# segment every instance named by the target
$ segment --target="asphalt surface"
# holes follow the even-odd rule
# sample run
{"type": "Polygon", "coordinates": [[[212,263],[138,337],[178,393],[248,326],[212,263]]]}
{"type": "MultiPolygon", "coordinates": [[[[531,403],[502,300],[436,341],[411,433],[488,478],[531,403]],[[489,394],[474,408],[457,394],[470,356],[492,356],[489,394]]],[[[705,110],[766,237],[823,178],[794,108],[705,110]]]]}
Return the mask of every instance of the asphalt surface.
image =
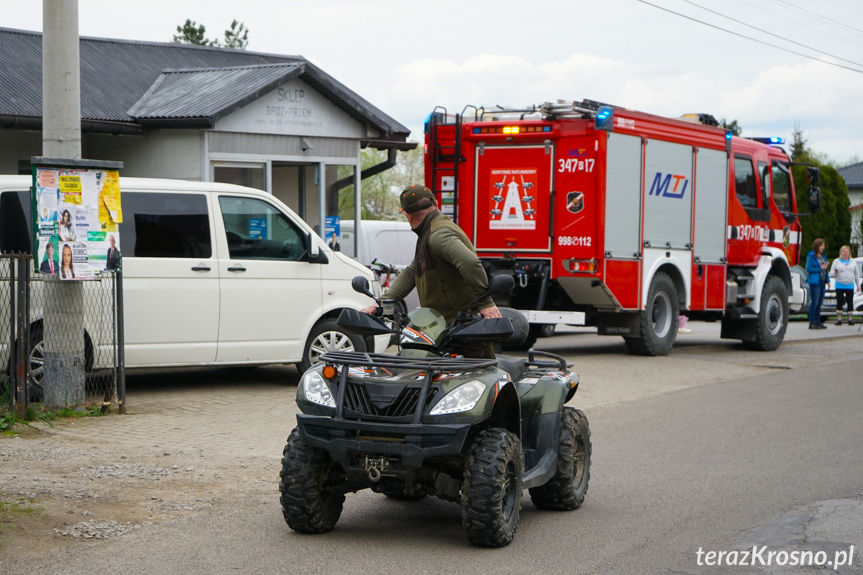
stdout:
{"type": "Polygon", "coordinates": [[[171,372],[134,372],[129,375],[128,415],[84,420],[44,431],[58,441],[194,454],[233,468],[249,465],[250,479],[228,493],[210,511],[161,523],[111,541],[72,543],[58,553],[36,555],[7,567],[32,574],[113,572],[130,573],[408,573],[826,573],[822,568],[794,566],[721,567],[699,564],[697,552],[743,550],[762,545],[775,552],[822,551],[831,560],[854,544],[853,562],[832,572],[863,574],[863,452],[861,442],[863,335],[854,325],[809,331],[806,322],[792,322],[782,348],[772,353],[747,352],[739,343],[718,340],[719,324],[691,323],[668,357],[645,358],[628,355],[620,338],[596,336],[590,329],[559,327],[556,336],[540,341],[536,348],[564,353],[581,376],[582,384],[571,405],[583,409],[590,420],[594,452],[590,487],[584,507],[568,514],[536,511],[526,494],[518,533],[512,545],[500,550],[476,549],[465,543],[458,506],[431,498],[409,503],[391,501],[369,492],[348,495],[343,515],[334,532],[318,536],[301,536],[288,530],[279,511],[277,483],[280,451],[294,422],[297,373],[291,366],[251,370],[182,370],[171,372]]]}

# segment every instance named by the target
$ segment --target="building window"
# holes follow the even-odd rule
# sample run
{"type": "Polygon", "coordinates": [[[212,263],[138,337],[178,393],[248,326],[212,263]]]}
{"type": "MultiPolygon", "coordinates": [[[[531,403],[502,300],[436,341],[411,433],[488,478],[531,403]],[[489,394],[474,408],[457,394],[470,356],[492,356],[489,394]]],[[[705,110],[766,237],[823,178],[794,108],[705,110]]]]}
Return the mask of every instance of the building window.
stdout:
{"type": "Polygon", "coordinates": [[[265,170],[264,166],[259,165],[237,164],[214,164],[213,169],[213,180],[216,182],[233,184],[256,189],[266,191],[266,185],[265,170]]]}

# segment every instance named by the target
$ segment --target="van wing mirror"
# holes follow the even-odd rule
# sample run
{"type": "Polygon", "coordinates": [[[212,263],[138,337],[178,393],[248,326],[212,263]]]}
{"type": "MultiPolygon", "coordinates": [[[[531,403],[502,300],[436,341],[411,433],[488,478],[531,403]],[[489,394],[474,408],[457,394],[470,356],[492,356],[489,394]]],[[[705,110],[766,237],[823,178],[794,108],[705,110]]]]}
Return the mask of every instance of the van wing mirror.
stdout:
{"type": "Polygon", "coordinates": [[[328,259],[325,253],[320,250],[320,247],[317,241],[318,237],[314,232],[307,233],[308,251],[308,261],[311,263],[317,263],[324,264],[328,263],[328,259]]]}

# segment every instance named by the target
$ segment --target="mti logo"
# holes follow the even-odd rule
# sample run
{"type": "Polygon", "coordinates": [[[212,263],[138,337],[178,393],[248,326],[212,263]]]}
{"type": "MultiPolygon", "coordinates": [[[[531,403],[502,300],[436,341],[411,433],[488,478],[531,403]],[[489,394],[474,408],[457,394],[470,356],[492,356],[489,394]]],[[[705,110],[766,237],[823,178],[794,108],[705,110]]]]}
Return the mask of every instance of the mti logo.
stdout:
{"type": "Polygon", "coordinates": [[[657,172],[650,190],[649,195],[661,196],[679,199],[683,197],[687,188],[689,179],[684,175],[670,174],[663,175],[661,172],[657,172]],[[672,179],[674,180],[673,188],[669,189],[672,179]]]}

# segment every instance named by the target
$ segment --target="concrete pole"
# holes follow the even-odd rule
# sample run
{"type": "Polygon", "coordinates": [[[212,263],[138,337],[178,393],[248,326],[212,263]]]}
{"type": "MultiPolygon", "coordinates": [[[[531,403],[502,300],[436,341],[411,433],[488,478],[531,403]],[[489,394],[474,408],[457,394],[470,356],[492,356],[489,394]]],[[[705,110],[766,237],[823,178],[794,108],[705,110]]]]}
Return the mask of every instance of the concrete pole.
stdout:
{"type": "MultiPolygon", "coordinates": [[[[77,0],[43,0],[43,157],[81,160],[80,50],[77,0]]],[[[60,282],[57,276],[44,276],[45,310],[43,325],[45,362],[43,382],[46,406],[54,408],[81,405],[85,400],[84,303],[82,282],[74,281],[60,282]]]]}

